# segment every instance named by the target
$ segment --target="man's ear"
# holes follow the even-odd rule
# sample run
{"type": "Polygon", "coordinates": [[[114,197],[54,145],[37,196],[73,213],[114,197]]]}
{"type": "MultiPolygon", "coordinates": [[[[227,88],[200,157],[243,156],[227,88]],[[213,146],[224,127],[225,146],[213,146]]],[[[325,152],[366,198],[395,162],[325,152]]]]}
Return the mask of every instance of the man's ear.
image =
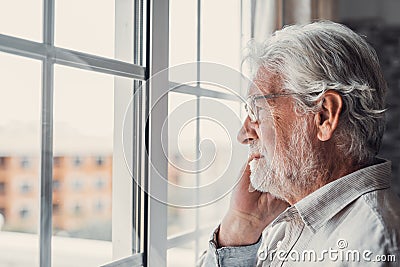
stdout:
{"type": "Polygon", "coordinates": [[[332,137],[333,133],[337,127],[339,119],[343,104],[341,95],[337,92],[332,90],[328,90],[323,96],[321,109],[315,116],[315,120],[317,131],[317,136],[320,141],[327,141],[332,137]]]}

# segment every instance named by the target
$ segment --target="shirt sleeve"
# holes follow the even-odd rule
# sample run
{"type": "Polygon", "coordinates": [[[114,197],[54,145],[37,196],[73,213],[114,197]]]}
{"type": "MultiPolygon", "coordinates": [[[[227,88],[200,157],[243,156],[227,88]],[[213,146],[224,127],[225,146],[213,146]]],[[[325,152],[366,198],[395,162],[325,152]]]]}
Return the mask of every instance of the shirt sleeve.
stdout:
{"type": "Polygon", "coordinates": [[[257,260],[257,251],[260,246],[261,242],[261,238],[254,244],[246,246],[224,247],[218,248],[217,243],[217,234],[220,227],[217,227],[209,241],[209,247],[207,251],[201,256],[199,262],[197,266],[202,267],[223,267],[227,266],[232,267],[245,267],[256,266],[257,260]]]}

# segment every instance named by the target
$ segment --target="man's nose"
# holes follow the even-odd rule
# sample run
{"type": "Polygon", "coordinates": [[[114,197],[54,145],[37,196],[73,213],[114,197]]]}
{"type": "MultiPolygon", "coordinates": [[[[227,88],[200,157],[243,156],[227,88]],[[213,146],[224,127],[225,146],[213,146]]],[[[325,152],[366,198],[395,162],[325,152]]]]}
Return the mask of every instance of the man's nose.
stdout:
{"type": "Polygon", "coordinates": [[[237,138],[238,141],[243,144],[248,144],[257,139],[258,139],[258,136],[255,130],[256,127],[258,127],[258,123],[257,122],[253,123],[251,122],[249,117],[247,115],[247,117],[238,133],[237,138]]]}

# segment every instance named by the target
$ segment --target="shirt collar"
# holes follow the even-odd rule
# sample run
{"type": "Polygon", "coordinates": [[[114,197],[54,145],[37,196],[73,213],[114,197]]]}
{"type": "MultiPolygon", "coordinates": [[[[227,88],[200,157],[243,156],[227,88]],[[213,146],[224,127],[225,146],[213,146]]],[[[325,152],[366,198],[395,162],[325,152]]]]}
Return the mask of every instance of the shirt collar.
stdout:
{"type": "Polygon", "coordinates": [[[390,186],[391,165],[390,161],[382,160],[378,163],[359,170],[338,179],[325,185],[307,196],[286,210],[274,220],[273,225],[279,222],[293,219],[296,212],[300,216],[305,225],[314,233],[330,219],[353,201],[362,195],[368,192],[391,187],[390,186]]]}

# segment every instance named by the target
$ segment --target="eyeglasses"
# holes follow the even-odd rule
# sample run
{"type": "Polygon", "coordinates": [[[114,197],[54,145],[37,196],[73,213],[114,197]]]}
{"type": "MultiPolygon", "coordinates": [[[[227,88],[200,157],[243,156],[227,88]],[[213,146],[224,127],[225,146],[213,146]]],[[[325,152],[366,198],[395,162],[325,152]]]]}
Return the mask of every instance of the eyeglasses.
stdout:
{"type": "Polygon", "coordinates": [[[248,97],[245,105],[245,109],[248,114],[250,121],[254,123],[259,121],[259,109],[262,109],[262,107],[256,105],[256,101],[260,99],[270,99],[287,96],[294,95],[293,93],[280,93],[282,94],[278,94],[258,95],[253,95],[248,97]]]}

